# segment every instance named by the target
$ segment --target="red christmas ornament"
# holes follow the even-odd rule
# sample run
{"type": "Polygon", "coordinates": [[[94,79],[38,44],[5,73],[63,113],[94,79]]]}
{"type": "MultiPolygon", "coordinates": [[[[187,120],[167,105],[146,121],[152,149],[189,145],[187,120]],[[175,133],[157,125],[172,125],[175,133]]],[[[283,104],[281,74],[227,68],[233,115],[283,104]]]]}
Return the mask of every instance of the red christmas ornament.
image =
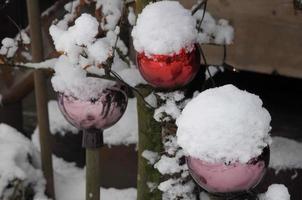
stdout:
{"type": "Polygon", "coordinates": [[[194,78],[197,73],[199,69],[200,63],[200,53],[197,45],[195,45],[193,49],[189,51],[185,49],[181,49],[179,53],[171,55],[158,55],[146,56],[145,53],[139,53],[137,56],[137,62],[140,72],[144,78],[148,83],[154,87],[166,89],[171,89],[185,86],[187,84],[194,78]]]}

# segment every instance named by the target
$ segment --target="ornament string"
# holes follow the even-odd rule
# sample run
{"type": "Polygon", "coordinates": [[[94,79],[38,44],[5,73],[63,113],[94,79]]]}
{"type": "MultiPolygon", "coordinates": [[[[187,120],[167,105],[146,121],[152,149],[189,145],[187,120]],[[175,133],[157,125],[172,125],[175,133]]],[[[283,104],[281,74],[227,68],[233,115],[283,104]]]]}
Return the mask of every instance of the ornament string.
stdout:
{"type": "Polygon", "coordinates": [[[206,1],[201,1],[191,12],[192,16],[193,15],[203,6],[204,6],[206,1]]]}
{"type": "Polygon", "coordinates": [[[134,87],[130,86],[127,82],[124,81],[118,73],[111,70],[110,71],[110,72],[112,75],[113,76],[118,80],[122,82],[124,84],[134,92],[138,94],[142,99],[145,104],[151,108],[156,108],[154,107],[149,103],[145,100],[144,96],[139,92],[139,90],[134,87]]]}
{"type": "Polygon", "coordinates": [[[200,31],[201,26],[204,19],[207,7],[207,0],[204,1],[203,14],[201,20],[199,21],[198,28],[197,30],[200,31]]]}
{"type": "MultiPolygon", "coordinates": [[[[207,5],[207,0],[205,0],[201,2],[192,10],[191,14],[194,15],[197,11],[203,7],[203,12],[202,17],[198,23],[197,29],[199,33],[201,26],[205,16],[207,5]]],[[[212,83],[212,86],[215,87],[215,85],[216,85],[211,73],[209,69],[209,64],[208,66],[207,61],[204,53],[202,49],[201,45],[199,45],[199,49],[202,57],[204,61],[204,65],[206,66],[206,70],[209,75],[210,79],[212,83]]]]}

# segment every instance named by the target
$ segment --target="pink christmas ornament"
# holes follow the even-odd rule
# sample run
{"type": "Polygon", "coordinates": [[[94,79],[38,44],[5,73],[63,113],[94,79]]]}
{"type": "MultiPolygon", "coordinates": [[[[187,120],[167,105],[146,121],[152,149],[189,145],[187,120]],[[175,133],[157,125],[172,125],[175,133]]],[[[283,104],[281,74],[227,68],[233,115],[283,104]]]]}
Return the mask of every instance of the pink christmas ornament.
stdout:
{"type": "Polygon", "coordinates": [[[219,163],[210,163],[191,157],[187,157],[187,164],[191,175],[198,184],[202,188],[211,193],[221,194],[222,193],[228,193],[243,192],[255,187],[259,183],[263,177],[269,164],[269,160],[270,154],[268,147],[263,150],[263,152],[258,158],[252,159],[249,163],[244,164],[237,162],[231,164],[219,163]]]}
{"type": "Polygon", "coordinates": [[[124,85],[116,84],[107,88],[103,89],[98,99],[93,99],[86,101],[80,100],[71,96],[66,96],[62,93],[59,93],[58,98],[59,107],[61,111],[67,120],[76,127],[80,129],[105,129],[111,126],[117,122],[121,118],[125,111],[127,106],[127,97],[124,85]]]}

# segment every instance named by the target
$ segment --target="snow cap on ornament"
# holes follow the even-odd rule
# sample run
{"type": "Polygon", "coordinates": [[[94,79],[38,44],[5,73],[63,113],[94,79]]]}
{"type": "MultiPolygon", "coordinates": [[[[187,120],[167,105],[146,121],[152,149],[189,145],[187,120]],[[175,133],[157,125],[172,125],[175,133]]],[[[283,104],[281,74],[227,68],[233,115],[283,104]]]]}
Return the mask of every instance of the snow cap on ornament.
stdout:
{"type": "Polygon", "coordinates": [[[270,125],[271,117],[269,113],[263,106],[262,100],[257,96],[246,91],[241,90],[232,85],[225,85],[225,86],[209,89],[201,93],[187,104],[176,123],[178,127],[177,134],[177,142],[189,156],[209,163],[248,163],[252,159],[256,158],[262,154],[264,149],[271,143],[271,138],[269,133],[271,129],[270,125]]]}
{"type": "Polygon", "coordinates": [[[161,1],[147,5],[138,17],[136,26],[133,29],[132,34],[134,47],[138,53],[137,58],[138,67],[143,77],[154,87],[167,88],[174,88],[183,86],[192,80],[198,71],[200,63],[200,57],[197,45],[196,46],[197,36],[196,21],[189,10],[185,9],[182,5],[175,1],[161,1]]]}

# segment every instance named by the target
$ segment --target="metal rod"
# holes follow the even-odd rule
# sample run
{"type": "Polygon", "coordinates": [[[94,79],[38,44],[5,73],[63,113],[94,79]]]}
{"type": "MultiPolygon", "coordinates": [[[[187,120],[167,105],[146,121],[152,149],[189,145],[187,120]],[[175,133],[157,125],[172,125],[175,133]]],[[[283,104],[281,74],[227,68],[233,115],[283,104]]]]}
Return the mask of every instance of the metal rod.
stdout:
{"type": "MultiPolygon", "coordinates": [[[[46,187],[46,193],[50,198],[55,199],[54,185],[53,174],[51,146],[50,147],[49,140],[50,135],[49,126],[48,112],[47,101],[47,89],[46,84],[45,75],[43,70],[39,69],[34,72],[35,89],[37,112],[38,123],[40,138],[42,168],[44,176],[47,182],[46,187]]],[[[32,62],[41,62],[43,59],[43,46],[40,16],[39,1],[37,0],[27,0],[27,10],[30,30],[31,42],[31,46],[32,62]]]]}

